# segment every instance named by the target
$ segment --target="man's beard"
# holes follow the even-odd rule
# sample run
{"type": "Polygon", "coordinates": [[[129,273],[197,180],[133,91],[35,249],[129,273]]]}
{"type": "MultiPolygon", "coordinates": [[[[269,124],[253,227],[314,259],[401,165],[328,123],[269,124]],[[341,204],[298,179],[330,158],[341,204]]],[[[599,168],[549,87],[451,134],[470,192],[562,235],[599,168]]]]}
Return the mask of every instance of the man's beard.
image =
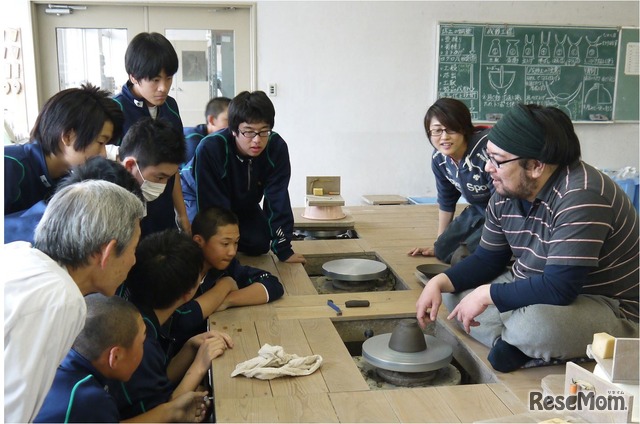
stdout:
{"type": "Polygon", "coordinates": [[[496,190],[501,196],[509,198],[521,199],[526,200],[533,196],[535,192],[535,180],[529,177],[523,172],[520,174],[520,178],[515,188],[516,189],[505,189],[504,182],[503,180],[500,188],[496,188],[496,190]]]}

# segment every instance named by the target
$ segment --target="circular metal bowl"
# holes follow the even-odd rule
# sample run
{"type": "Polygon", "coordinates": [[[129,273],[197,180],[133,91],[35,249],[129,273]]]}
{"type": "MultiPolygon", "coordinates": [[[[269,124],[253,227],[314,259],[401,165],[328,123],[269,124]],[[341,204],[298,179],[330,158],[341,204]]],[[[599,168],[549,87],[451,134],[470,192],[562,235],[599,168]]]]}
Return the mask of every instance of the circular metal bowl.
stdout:
{"type": "Polygon", "coordinates": [[[322,265],[322,269],[325,276],[338,280],[345,281],[365,281],[372,280],[384,277],[387,271],[387,266],[383,263],[375,260],[352,258],[340,259],[327,262],[322,265]]]}
{"type": "Polygon", "coordinates": [[[417,271],[424,275],[428,278],[432,278],[436,275],[445,271],[451,267],[445,264],[424,264],[416,267],[417,271]]]}

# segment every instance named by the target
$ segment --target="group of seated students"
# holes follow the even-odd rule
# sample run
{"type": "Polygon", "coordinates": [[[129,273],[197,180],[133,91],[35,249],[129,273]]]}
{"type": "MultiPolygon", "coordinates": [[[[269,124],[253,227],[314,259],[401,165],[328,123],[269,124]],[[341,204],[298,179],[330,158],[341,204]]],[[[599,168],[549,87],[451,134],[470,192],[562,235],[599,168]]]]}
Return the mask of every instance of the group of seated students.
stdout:
{"type": "Polygon", "coordinates": [[[275,110],[264,92],[244,92],[232,99],[214,98],[207,107],[208,124],[184,130],[175,100],[167,95],[178,65],[176,52],[164,35],[141,32],[130,44],[124,57],[129,79],[116,97],[90,84],[64,90],[50,98],[41,110],[28,143],[5,146],[5,212],[3,260],[14,261],[14,272],[2,276],[5,292],[5,369],[23,370],[5,377],[5,418],[8,422],[201,421],[210,405],[202,384],[212,360],[234,345],[228,334],[207,330],[207,318],[217,310],[271,302],[283,296],[284,290],[278,278],[266,271],[241,265],[236,256],[239,249],[254,256],[272,250],[282,261],[305,262],[290,249],[293,218],[287,190],[290,168],[287,145],[273,130],[275,110]],[[194,183],[194,203],[184,203],[180,170],[210,172],[203,164],[213,158],[199,146],[206,137],[207,147],[233,155],[235,162],[201,190],[194,183]],[[37,316],[53,318],[34,335],[43,340],[27,351],[26,340],[37,316]],[[45,272],[25,261],[32,254],[45,272]],[[59,299],[60,307],[51,306],[43,296],[59,299]],[[39,293],[36,300],[28,298],[30,285],[39,293]],[[62,333],[53,341],[46,331],[62,333]],[[49,359],[31,368],[43,354],[49,359]],[[227,130],[227,112],[233,129],[227,130]],[[122,240],[110,234],[126,234],[122,240]],[[264,196],[265,211],[259,206],[264,196]]]}

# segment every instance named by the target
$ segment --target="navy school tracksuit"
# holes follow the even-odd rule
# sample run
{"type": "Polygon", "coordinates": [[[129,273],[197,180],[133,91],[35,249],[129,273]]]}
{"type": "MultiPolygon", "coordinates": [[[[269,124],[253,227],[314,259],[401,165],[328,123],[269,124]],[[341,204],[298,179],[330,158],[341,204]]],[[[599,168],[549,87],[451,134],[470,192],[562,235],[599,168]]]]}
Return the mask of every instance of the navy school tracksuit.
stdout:
{"type": "MultiPolygon", "coordinates": [[[[254,283],[261,283],[267,290],[269,302],[279,299],[284,293],[283,287],[277,277],[261,269],[241,265],[237,258],[234,258],[225,270],[212,269],[207,273],[194,298],[199,296],[214,287],[217,281],[224,277],[229,276],[235,280],[239,289],[246,287],[254,283]]],[[[209,317],[204,316],[198,302],[193,299],[176,310],[167,325],[170,336],[176,341],[176,352],[190,338],[207,330],[205,320],[209,317]]]]}
{"type": "Polygon", "coordinates": [[[147,333],[144,343],[144,352],[142,361],[128,382],[108,381],[109,389],[116,401],[122,420],[128,419],[149,411],[159,405],[169,401],[175,388],[174,384],[167,377],[167,367],[169,363],[169,358],[173,350],[173,342],[160,325],[154,311],[137,304],[146,326],[147,333]]]}
{"type": "Polygon", "coordinates": [[[6,215],[27,209],[40,201],[48,198],[54,193],[56,185],[59,180],[54,180],[50,177],[41,145],[36,141],[21,145],[8,145],[4,147],[4,214],[6,215]]]}
{"type": "Polygon", "coordinates": [[[239,217],[240,235],[239,251],[252,255],[264,254],[270,249],[283,261],[289,258],[293,253],[291,242],[293,230],[293,217],[288,190],[291,171],[288,149],[285,141],[276,132],[272,133],[265,149],[258,157],[247,157],[240,154],[231,130],[227,128],[207,136],[198,145],[194,158],[182,169],[181,178],[183,193],[189,219],[193,220],[198,211],[214,206],[230,209],[239,217]],[[259,206],[263,201],[263,209],[259,206]]]}
{"type": "MultiPolygon", "coordinates": [[[[132,83],[128,81],[123,86],[121,92],[116,95],[114,99],[120,106],[124,114],[123,132],[123,136],[133,124],[142,118],[151,116],[143,98],[136,97],[131,90],[132,83]]],[[[158,107],[158,113],[155,119],[164,119],[170,122],[177,132],[183,135],[183,125],[179,113],[177,102],[173,97],[168,96],[163,104],[158,107]]],[[[121,145],[121,140],[117,140],[117,145],[121,145]]]]}
{"type": "Polygon", "coordinates": [[[57,370],[54,381],[34,422],[107,422],[112,423],[120,421],[120,415],[115,400],[108,391],[107,380],[93,366],[87,359],[72,349],[66,356],[57,370]]]}

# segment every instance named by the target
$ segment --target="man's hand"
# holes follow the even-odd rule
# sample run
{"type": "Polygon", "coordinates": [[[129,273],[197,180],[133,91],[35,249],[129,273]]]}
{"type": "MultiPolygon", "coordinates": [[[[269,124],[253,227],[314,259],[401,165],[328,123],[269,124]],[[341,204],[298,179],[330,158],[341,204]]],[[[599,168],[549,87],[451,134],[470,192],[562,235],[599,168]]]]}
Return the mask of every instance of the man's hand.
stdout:
{"type": "Polygon", "coordinates": [[[442,292],[450,292],[455,289],[446,274],[441,273],[430,279],[425,286],[416,304],[416,317],[421,327],[423,328],[430,322],[436,320],[439,308],[442,302],[442,292]]]}
{"type": "Polygon", "coordinates": [[[294,254],[284,261],[282,262],[289,263],[297,263],[306,264],[306,259],[303,255],[298,253],[294,253],[294,254]]]}
{"type": "Polygon", "coordinates": [[[474,319],[479,315],[486,310],[489,305],[493,304],[490,294],[490,284],[487,284],[480,286],[464,297],[449,315],[446,319],[451,319],[456,318],[461,322],[466,332],[470,334],[470,327],[475,327],[481,324],[474,319]]]}
{"type": "Polygon", "coordinates": [[[435,256],[435,249],[434,247],[430,247],[422,248],[418,247],[411,250],[407,253],[410,256],[424,256],[431,257],[435,256]]]}

